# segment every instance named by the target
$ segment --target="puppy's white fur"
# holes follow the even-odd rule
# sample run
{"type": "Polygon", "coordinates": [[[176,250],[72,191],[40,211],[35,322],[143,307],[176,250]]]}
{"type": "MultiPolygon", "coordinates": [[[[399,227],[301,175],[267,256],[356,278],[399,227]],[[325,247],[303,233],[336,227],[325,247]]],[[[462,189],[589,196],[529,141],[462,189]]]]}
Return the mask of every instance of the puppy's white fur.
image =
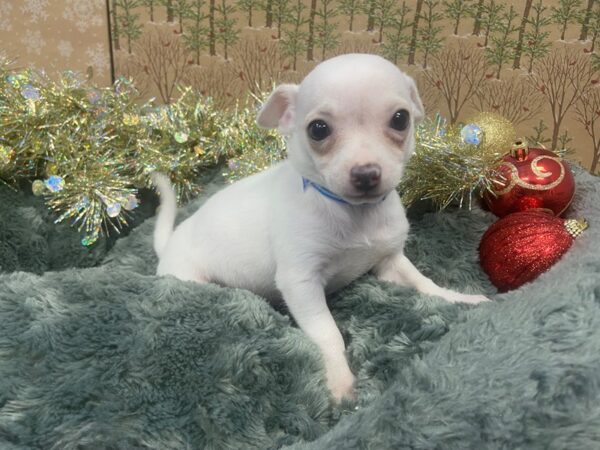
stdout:
{"type": "Polygon", "coordinates": [[[248,289],[273,301],[282,297],[298,325],[322,349],[328,384],[336,400],[351,394],[354,378],[347,364],[343,339],[327,307],[325,295],[346,285],[364,273],[372,271],[381,279],[412,287],[423,293],[439,296],[451,302],[477,303],[488,299],[482,296],[460,294],[438,286],[419,272],[402,253],[409,226],[395,187],[400,180],[404,166],[414,147],[414,126],[425,114],[413,80],[392,64],[375,55],[342,55],[321,63],[298,85],[282,85],[273,92],[258,115],[258,125],[278,128],[287,138],[289,159],[268,170],[235,183],[213,196],[194,214],[173,231],[176,210],[174,194],[166,177],[156,174],[154,179],[163,200],[155,231],[155,249],[160,259],[157,274],[170,274],[182,279],[248,289]],[[378,164],[382,169],[380,184],[368,195],[357,191],[350,181],[351,168],[365,164],[378,164]],[[307,134],[307,125],[314,119],[326,120],[333,133],[321,142],[312,141],[307,134]],[[390,128],[391,116],[401,108],[410,112],[410,126],[405,132],[390,128]],[[329,199],[311,187],[303,189],[302,176],[325,187],[351,204],[343,204],[329,199]]]}

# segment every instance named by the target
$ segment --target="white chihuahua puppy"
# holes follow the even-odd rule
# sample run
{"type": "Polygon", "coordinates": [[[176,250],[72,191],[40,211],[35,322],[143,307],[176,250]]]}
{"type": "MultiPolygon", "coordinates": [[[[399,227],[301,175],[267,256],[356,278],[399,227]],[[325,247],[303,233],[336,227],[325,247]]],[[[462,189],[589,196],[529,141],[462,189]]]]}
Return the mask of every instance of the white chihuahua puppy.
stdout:
{"type": "Polygon", "coordinates": [[[276,88],[260,110],[257,123],[264,128],[277,128],[287,139],[288,159],[263,172],[237,182],[214,195],[197,212],[174,229],[176,198],[168,179],[158,173],[153,177],[163,202],[156,223],[154,248],[160,259],[157,274],[169,274],[181,279],[247,289],[272,300],[283,298],[297,324],[319,347],[323,355],[328,386],[336,400],[352,395],[354,377],[346,360],[344,342],[326,303],[326,295],[348,284],[371,270],[379,279],[414,288],[427,295],[439,296],[450,302],[476,303],[487,300],[484,296],[462,294],[440,287],[420,273],[404,255],[403,250],[409,227],[396,187],[415,144],[414,128],[424,118],[424,110],[413,79],[381,57],[363,54],[347,54],[330,59],[318,65],[299,85],[285,84],[276,88]]]}

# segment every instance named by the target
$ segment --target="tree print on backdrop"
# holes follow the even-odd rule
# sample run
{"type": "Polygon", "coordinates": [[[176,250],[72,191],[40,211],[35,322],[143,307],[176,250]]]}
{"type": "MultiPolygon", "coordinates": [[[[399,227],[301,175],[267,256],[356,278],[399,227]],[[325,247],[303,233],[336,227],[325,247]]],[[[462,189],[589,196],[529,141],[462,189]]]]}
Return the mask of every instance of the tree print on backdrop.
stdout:
{"type": "Polygon", "coordinates": [[[475,36],[479,36],[481,31],[481,20],[483,16],[484,12],[485,4],[485,0],[477,0],[477,4],[472,7],[471,13],[474,19],[473,32],[471,33],[475,36]]]}
{"type": "Polygon", "coordinates": [[[138,0],[116,0],[115,5],[115,10],[116,28],[114,28],[116,37],[123,36],[126,40],[128,53],[132,54],[132,44],[142,35],[142,27],[139,22],[139,15],[134,12],[142,3],[138,0]]]}
{"type": "Polygon", "coordinates": [[[383,43],[384,32],[385,28],[393,24],[394,22],[394,18],[401,15],[401,9],[396,9],[397,0],[375,0],[375,7],[373,13],[373,21],[377,31],[377,38],[375,42],[379,44],[383,43]]]}
{"type": "Polygon", "coordinates": [[[258,0],[238,0],[237,5],[238,9],[246,15],[247,19],[247,26],[251,28],[253,27],[253,23],[254,13],[259,9],[261,2],[258,0]]]}
{"type": "Polygon", "coordinates": [[[140,63],[149,77],[160,96],[160,100],[165,103],[170,103],[174,98],[178,86],[181,82],[189,66],[188,60],[190,53],[180,38],[169,30],[161,29],[157,28],[151,32],[145,33],[137,44],[136,54],[140,56],[140,63]]]}
{"type": "Polygon", "coordinates": [[[223,48],[223,56],[225,60],[228,60],[229,50],[239,39],[240,32],[236,27],[236,19],[234,18],[235,8],[232,4],[227,4],[226,0],[220,0],[216,8],[216,11],[218,15],[215,24],[217,28],[216,41],[222,44],[223,48]]]}
{"type": "Polygon", "coordinates": [[[553,148],[567,145],[595,151],[597,140],[587,132],[581,117],[585,111],[581,94],[594,87],[595,71],[600,71],[600,58],[596,44],[600,29],[600,0],[526,0],[522,2],[503,0],[111,0],[112,39],[120,72],[143,80],[148,90],[165,102],[172,100],[178,83],[187,83],[216,98],[218,103],[228,108],[249,94],[260,95],[282,80],[299,80],[319,61],[344,52],[378,53],[412,74],[422,88],[426,102],[453,122],[458,122],[479,109],[495,111],[516,122],[523,135],[537,138],[553,148]],[[553,73],[561,67],[563,47],[572,55],[569,68],[585,68],[591,74],[588,84],[580,76],[553,73]],[[565,98],[548,93],[548,71],[568,83],[564,91],[565,98]],[[159,72],[153,59],[167,65],[159,72]],[[548,66],[553,57],[557,67],[548,66]],[[169,55],[172,45],[177,51],[169,55]]]}
{"type": "Polygon", "coordinates": [[[594,53],[596,49],[596,43],[598,38],[600,34],[600,3],[595,7],[590,14],[589,19],[586,25],[587,29],[586,30],[586,40],[590,42],[590,47],[584,51],[590,53],[594,53]]]}
{"type": "Polygon", "coordinates": [[[584,95],[581,96],[575,106],[576,110],[577,119],[583,126],[592,141],[593,153],[590,171],[595,174],[598,169],[598,165],[600,158],[600,88],[594,87],[584,95]]]}
{"type": "Polygon", "coordinates": [[[317,10],[317,0],[310,0],[310,4],[308,24],[308,35],[307,39],[306,60],[309,61],[314,61],[315,30],[315,22],[317,10]]]}
{"type": "Polygon", "coordinates": [[[407,65],[411,65],[415,64],[415,57],[417,49],[417,45],[419,32],[419,24],[421,16],[421,12],[423,8],[423,4],[424,0],[417,0],[416,3],[414,15],[412,23],[412,28],[409,48],[407,65]]]}
{"type": "Polygon", "coordinates": [[[111,9],[110,13],[111,27],[111,43],[113,46],[114,50],[121,50],[120,41],[120,37],[121,33],[120,32],[119,21],[117,17],[118,11],[117,0],[111,0],[111,9]]]}
{"type": "Polygon", "coordinates": [[[296,3],[290,8],[290,26],[284,32],[283,40],[281,42],[281,48],[282,52],[285,57],[291,58],[292,62],[291,67],[293,71],[297,71],[297,64],[299,56],[303,54],[307,48],[308,33],[304,30],[304,26],[308,21],[305,17],[304,13],[307,8],[301,0],[296,0],[296,3]]]}
{"type": "Polygon", "coordinates": [[[259,96],[271,90],[274,84],[283,78],[283,68],[285,61],[284,57],[281,53],[278,44],[272,40],[266,40],[258,38],[242,40],[234,49],[232,65],[232,69],[244,83],[247,90],[254,96],[259,96]]]}
{"type": "Polygon", "coordinates": [[[187,48],[194,54],[196,66],[200,64],[200,57],[202,52],[208,45],[208,29],[206,22],[208,16],[205,10],[206,0],[192,0],[188,10],[185,13],[184,18],[189,20],[186,30],[182,37],[187,48]]]}
{"type": "Polygon", "coordinates": [[[559,25],[561,31],[560,40],[564,41],[566,32],[568,25],[576,22],[581,13],[580,7],[581,5],[581,0],[560,0],[558,7],[551,7],[553,22],[559,25]]]}
{"type": "Polygon", "coordinates": [[[522,75],[517,73],[500,80],[486,78],[486,81],[481,84],[478,91],[471,101],[471,103],[478,111],[491,111],[500,114],[515,123],[520,123],[536,119],[543,110],[544,102],[544,98],[540,91],[530,83],[524,82],[522,75]]]}
{"type": "Polygon", "coordinates": [[[119,76],[128,79],[135,80],[135,84],[136,90],[142,98],[153,96],[156,88],[153,82],[150,78],[149,68],[143,63],[139,55],[135,54],[131,54],[124,52],[118,59],[119,76]]]}
{"type": "Polygon", "coordinates": [[[545,97],[553,119],[552,137],[550,145],[553,149],[557,148],[559,136],[565,117],[583,96],[588,94],[589,88],[598,82],[591,67],[589,59],[586,55],[574,53],[568,48],[564,47],[555,50],[537,62],[535,68],[530,77],[530,81],[545,97]]]}
{"type": "Polygon", "coordinates": [[[453,34],[458,36],[459,27],[461,20],[471,15],[473,11],[473,5],[471,4],[471,0],[444,0],[443,3],[445,9],[445,13],[448,18],[452,21],[453,25],[453,34]]]}
{"type": "Polygon", "coordinates": [[[273,18],[273,0],[262,0],[260,4],[265,13],[265,27],[270,28],[272,28],[273,18]]]}
{"type": "Polygon", "coordinates": [[[274,18],[276,22],[276,26],[277,32],[276,36],[271,36],[277,39],[281,39],[282,35],[282,30],[283,26],[291,21],[293,17],[292,14],[292,9],[291,0],[274,0],[274,18]]]}
{"type": "Polygon", "coordinates": [[[518,69],[520,68],[522,52],[523,52],[523,41],[525,37],[525,32],[529,17],[533,0],[525,0],[524,11],[521,20],[520,26],[518,32],[517,44],[514,51],[514,55],[513,68],[518,69]]]}
{"type": "Polygon", "coordinates": [[[411,10],[406,1],[403,1],[402,4],[396,14],[391,21],[390,26],[385,34],[385,40],[380,47],[380,53],[386,58],[396,64],[408,54],[408,45],[410,41],[410,37],[406,32],[412,25],[409,20],[408,16],[411,10]]]}
{"type": "Polygon", "coordinates": [[[515,50],[517,46],[517,42],[514,38],[514,34],[517,29],[515,25],[517,14],[512,4],[507,11],[501,15],[500,20],[495,28],[496,32],[491,35],[491,46],[486,47],[485,51],[488,62],[496,68],[495,73],[496,79],[500,79],[502,69],[506,63],[512,60],[515,56],[515,50]]]}
{"type": "MultiPolygon", "coordinates": [[[[480,18],[481,28],[484,34],[483,48],[487,48],[492,33],[499,30],[499,26],[501,18],[506,6],[495,0],[490,0],[489,4],[484,3],[481,16],[480,18]]],[[[481,32],[477,34],[480,35],[481,32]]]]}
{"type": "Polygon", "coordinates": [[[423,68],[427,68],[429,57],[435,55],[443,46],[443,39],[441,36],[442,27],[440,26],[440,22],[443,18],[443,14],[438,10],[441,3],[439,0],[423,0],[423,6],[420,19],[422,24],[418,32],[418,39],[416,48],[421,50],[423,57],[422,64],[423,68]]]}
{"type": "Polygon", "coordinates": [[[182,78],[182,83],[187,86],[190,86],[203,95],[212,97],[216,108],[226,109],[233,104],[235,104],[236,98],[241,98],[245,90],[244,83],[229,63],[220,65],[194,66],[189,68],[184,74],[182,78]]]}
{"type": "Polygon", "coordinates": [[[189,0],[168,0],[172,6],[173,14],[177,17],[179,28],[178,26],[178,30],[179,34],[183,34],[184,30],[183,24],[184,18],[188,16],[191,9],[191,5],[189,0]]]}
{"type": "Polygon", "coordinates": [[[579,40],[583,41],[587,40],[588,31],[593,9],[597,2],[597,0],[587,0],[587,6],[585,12],[581,13],[580,14],[581,30],[579,40]]]}
{"type": "Polygon", "coordinates": [[[422,72],[423,77],[429,89],[439,92],[445,104],[450,124],[455,124],[458,120],[462,110],[481,92],[485,77],[486,64],[484,55],[477,49],[464,43],[460,43],[455,47],[447,47],[433,58],[430,69],[422,72]]]}
{"type": "Polygon", "coordinates": [[[532,134],[527,136],[527,141],[536,145],[542,146],[546,147],[550,143],[550,139],[546,136],[546,132],[550,128],[546,124],[543,119],[540,119],[536,125],[532,129],[532,134]]]}
{"type": "Polygon", "coordinates": [[[354,20],[356,16],[360,13],[362,5],[362,0],[339,0],[339,9],[343,16],[345,16],[348,20],[348,31],[352,32],[354,27],[354,20]]]}
{"type": "Polygon", "coordinates": [[[374,30],[375,22],[375,18],[374,13],[375,15],[376,1],[378,0],[364,0],[362,9],[364,13],[367,17],[367,26],[366,31],[370,32],[374,30]]]}
{"type": "Polygon", "coordinates": [[[331,56],[336,56],[344,54],[353,53],[367,53],[371,54],[374,53],[376,47],[371,40],[359,39],[343,39],[340,43],[334,50],[331,56]]]}
{"type": "Polygon", "coordinates": [[[314,39],[315,45],[320,51],[320,59],[322,60],[326,59],[326,55],[338,45],[340,35],[337,30],[338,26],[332,21],[338,14],[339,12],[336,7],[336,3],[332,0],[321,0],[321,6],[316,13],[318,20],[315,24],[315,35],[314,39]]]}
{"type": "Polygon", "coordinates": [[[526,24],[526,28],[523,34],[523,38],[526,45],[522,49],[522,54],[528,61],[527,72],[531,73],[533,69],[533,63],[538,59],[547,55],[552,45],[548,38],[550,34],[546,27],[551,23],[551,19],[544,14],[548,8],[542,4],[542,0],[538,0],[536,4],[532,5],[531,14],[526,24]]]}
{"type": "Polygon", "coordinates": [[[209,0],[209,10],[208,14],[209,30],[208,34],[209,48],[209,52],[210,56],[216,56],[216,40],[215,25],[216,5],[216,0],[209,0]]]}
{"type": "Polygon", "coordinates": [[[142,5],[146,7],[149,14],[149,20],[152,22],[156,21],[155,20],[155,12],[160,2],[159,0],[142,0],[142,5]]]}

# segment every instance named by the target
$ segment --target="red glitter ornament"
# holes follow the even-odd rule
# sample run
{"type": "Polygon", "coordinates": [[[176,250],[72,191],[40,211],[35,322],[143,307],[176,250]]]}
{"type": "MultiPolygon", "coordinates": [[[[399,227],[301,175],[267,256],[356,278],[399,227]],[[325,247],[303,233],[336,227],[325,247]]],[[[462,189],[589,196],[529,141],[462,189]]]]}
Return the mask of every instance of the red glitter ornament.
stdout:
{"type": "Polygon", "coordinates": [[[482,237],[479,248],[480,263],[494,285],[502,292],[518,288],[525,283],[532,281],[556,263],[571,246],[575,238],[579,236],[588,226],[586,219],[577,220],[573,219],[566,220],[540,211],[526,211],[511,214],[499,220],[490,227],[482,237]]]}
{"type": "Polygon", "coordinates": [[[487,194],[484,198],[490,211],[500,217],[516,212],[528,210],[541,210],[559,216],[567,209],[573,198],[575,190],[575,183],[571,169],[565,161],[554,153],[546,149],[530,148],[524,140],[520,140],[513,145],[511,152],[502,158],[502,162],[498,170],[499,176],[495,182],[493,194],[487,194]]]}

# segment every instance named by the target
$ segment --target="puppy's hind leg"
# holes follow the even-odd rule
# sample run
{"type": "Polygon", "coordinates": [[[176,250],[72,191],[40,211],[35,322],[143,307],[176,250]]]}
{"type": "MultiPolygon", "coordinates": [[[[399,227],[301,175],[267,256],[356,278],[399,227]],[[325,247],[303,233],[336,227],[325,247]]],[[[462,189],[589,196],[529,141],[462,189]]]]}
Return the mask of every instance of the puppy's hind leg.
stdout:
{"type": "Polygon", "coordinates": [[[441,297],[447,301],[453,303],[467,303],[474,304],[482,302],[489,301],[489,299],[482,295],[474,295],[464,294],[445,288],[439,286],[430,279],[421,274],[419,271],[403,253],[397,253],[384,260],[374,268],[374,273],[379,279],[414,288],[422,293],[441,297]]]}
{"type": "Polygon", "coordinates": [[[171,275],[183,281],[193,281],[199,283],[209,283],[208,277],[204,276],[198,269],[181,261],[171,262],[168,264],[163,260],[161,260],[157,269],[157,275],[162,276],[167,275],[171,275]]]}

